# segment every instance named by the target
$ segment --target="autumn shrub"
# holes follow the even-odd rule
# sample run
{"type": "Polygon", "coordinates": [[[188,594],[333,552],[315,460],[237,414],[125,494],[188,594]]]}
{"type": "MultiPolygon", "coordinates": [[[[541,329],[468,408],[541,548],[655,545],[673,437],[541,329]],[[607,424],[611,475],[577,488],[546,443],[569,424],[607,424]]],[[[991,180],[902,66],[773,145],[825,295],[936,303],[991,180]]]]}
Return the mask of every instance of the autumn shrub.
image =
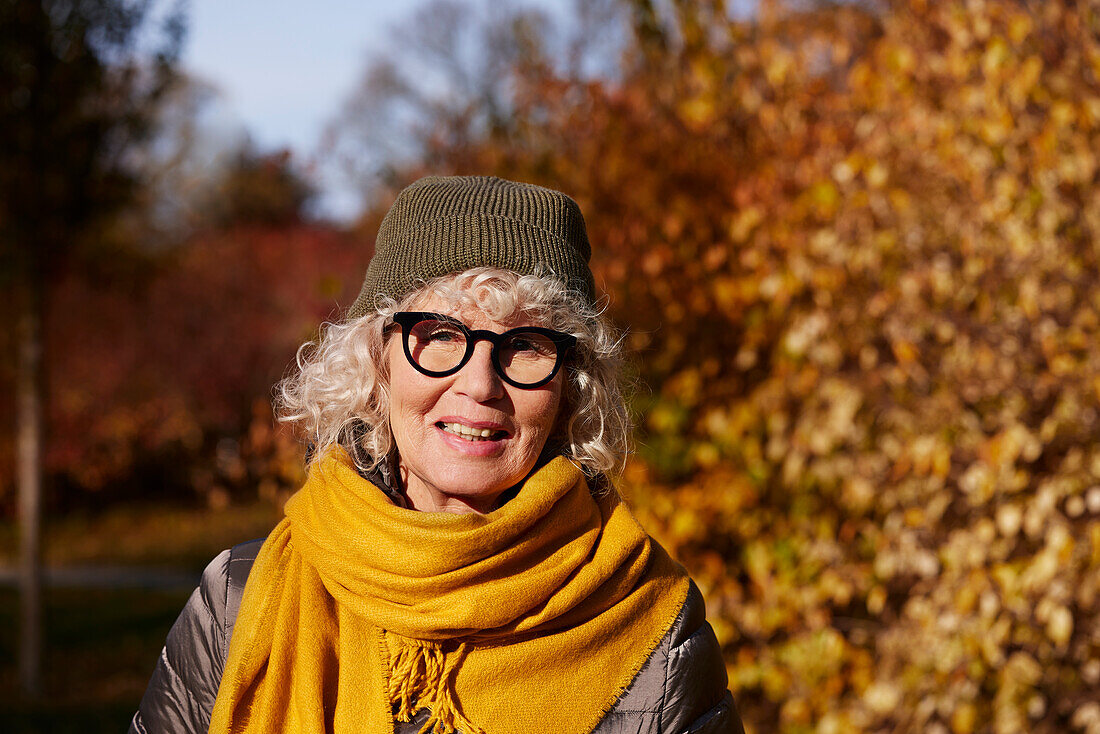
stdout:
{"type": "Polygon", "coordinates": [[[637,31],[618,82],[571,77],[538,60],[517,72],[513,124],[476,146],[429,148],[436,168],[505,175],[558,186],[576,195],[587,214],[598,280],[612,298],[612,312],[630,331],[640,373],[651,388],[638,399],[643,425],[638,458],[623,482],[640,511],[703,585],[743,716],[753,731],[1100,732],[1100,442],[1100,286],[1100,4],[1094,1],[926,0],[785,6],[765,1],[751,18],[732,16],[721,2],[652,3],[622,2],[637,31]]]}
{"type": "Polygon", "coordinates": [[[55,491],[66,490],[54,501],[58,509],[84,504],[139,498],[204,498],[217,506],[235,496],[273,496],[302,480],[302,449],[296,437],[276,428],[270,406],[271,387],[293,363],[296,347],[314,335],[321,321],[339,315],[339,309],[356,291],[371,250],[331,228],[294,223],[277,226],[250,225],[205,231],[166,255],[146,277],[129,285],[95,282],[75,272],[54,288],[47,323],[47,350],[59,358],[49,361],[49,439],[46,460],[55,491]]]}

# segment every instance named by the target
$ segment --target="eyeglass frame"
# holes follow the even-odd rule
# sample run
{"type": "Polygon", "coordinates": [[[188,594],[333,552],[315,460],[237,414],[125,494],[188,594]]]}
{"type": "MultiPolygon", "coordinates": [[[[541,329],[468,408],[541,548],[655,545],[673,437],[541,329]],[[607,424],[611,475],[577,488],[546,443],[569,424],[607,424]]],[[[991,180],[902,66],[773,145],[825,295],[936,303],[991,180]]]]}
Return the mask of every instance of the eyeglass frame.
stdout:
{"type": "Polygon", "coordinates": [[[546,328],[534,326],[517,327],[500,333],[479,329],[472,329],[456,318],[433,312],[395,312],[391,317],[393,324],[401,327],[403,351],[410,365],[419,372],[427,376],[440,378],[455,374],[469,362],[479,341],[488,341],[491,346],[490,359],[496,373],[505,383],[520,389],[535,389],[552,381],[564,363],[570,351],[576,347],[577,339],[574,335],[546,328]],[[512,334],[532,332],[548,338],[557,348],[555,364],[547,377],[533,383],[521,383],[509,377],[505,372],[500,362],[498,349],[512,334]],[[420,365],[412,355],[409,346],[409,338],[412,327],[426,320],[436,320],[456,326],[466,337],[466,352],[455,367],[441,371],[430,370],[420,365]]]}

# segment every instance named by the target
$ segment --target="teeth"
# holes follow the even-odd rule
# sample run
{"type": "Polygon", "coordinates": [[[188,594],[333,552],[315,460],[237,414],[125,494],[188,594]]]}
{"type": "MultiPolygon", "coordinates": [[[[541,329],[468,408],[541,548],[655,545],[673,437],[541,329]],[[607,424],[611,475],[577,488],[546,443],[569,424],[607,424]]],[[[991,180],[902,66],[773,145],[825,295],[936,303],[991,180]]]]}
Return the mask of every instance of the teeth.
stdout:
{"type": "Polygon", "coordinates": [[[449,432],[470,439],[488,439],[496,432],[490,429],[468,427],[459,423],[443,422],[443,429],[449,432]]]}

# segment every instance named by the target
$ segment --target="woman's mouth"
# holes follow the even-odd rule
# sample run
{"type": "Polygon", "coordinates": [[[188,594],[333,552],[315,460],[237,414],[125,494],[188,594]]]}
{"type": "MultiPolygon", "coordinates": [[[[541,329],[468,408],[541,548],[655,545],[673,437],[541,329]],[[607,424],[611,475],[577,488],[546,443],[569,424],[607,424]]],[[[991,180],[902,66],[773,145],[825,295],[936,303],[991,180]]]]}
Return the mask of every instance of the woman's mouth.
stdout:
{"type": "Polygon", "coordinates": [[[472,442],[499,440],[507,436],[507,431],[473,427],[455,422],[441,422],[436,423],[438,427],[447,432],[472,442]]]}

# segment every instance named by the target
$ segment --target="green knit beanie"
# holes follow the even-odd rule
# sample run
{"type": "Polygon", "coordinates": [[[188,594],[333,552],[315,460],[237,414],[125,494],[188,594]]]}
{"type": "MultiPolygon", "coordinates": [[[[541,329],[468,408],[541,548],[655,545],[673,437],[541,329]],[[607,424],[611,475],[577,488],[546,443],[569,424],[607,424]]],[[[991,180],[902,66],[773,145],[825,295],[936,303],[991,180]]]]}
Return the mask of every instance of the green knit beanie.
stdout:
{"type": "Polygon", "coordinates": [[[399,300],[425,281],[480,266],[494,266],[523,274],[550,275],[582,295],[590,305],[595,301],[594,279],[588,266],[590,247],[581,210],[573,199],[557,191],[525,183],[514,182],[491,177],[424,177],[401,191],[382,222],[375,243],[375,251],[358,298],[346,314],[349,321],[373,311],[381,296],[399,300]]]}

